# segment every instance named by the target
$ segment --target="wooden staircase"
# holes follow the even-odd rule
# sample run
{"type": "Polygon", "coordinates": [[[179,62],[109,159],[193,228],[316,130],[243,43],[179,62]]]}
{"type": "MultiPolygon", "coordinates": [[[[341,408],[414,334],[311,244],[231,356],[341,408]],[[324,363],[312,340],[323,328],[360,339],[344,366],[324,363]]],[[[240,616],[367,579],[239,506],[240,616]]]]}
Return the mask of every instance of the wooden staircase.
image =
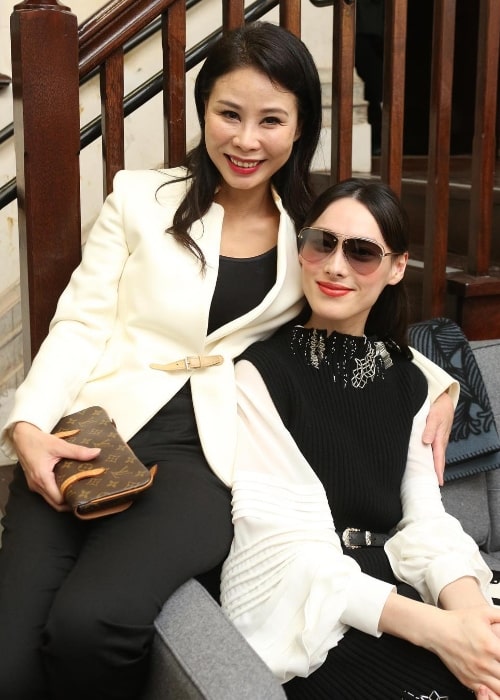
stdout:
{"type": "MultiPolygon", "coordinates": [[[[168,167],[182,163],[185,155],[185,70],[186,0],[114,0],[79,28],[69,8],[54,0],[26,0],[15,6],[12,21],[13,83],[21,246],[21,274],[26,365],[38,348],[46,332],[57,299],[80,256],[79,164],[80,132],[77,83],[93,72],[99,72],[101,84],[103,150],[102,163],[104,195],[109,192],[114,174],[124,166],[124,47],[138,30],[159,19],[163,40],[163,70],[157,81],[164,96],[164,162],[168,167]]],[[[450,145],[456,9],[461,0],[433,0],[427,157],[403,158],[403,137],[408,0],[386,0],[384,47],[385,52],[382,133],[382,156],[375,162],[372,177],[380,177],[399,193],[409,210],[413,225],[412,268],[409,273],[415,320],[445,314],[458,321],[470,339],[500,338],[500,278],[498,262],[496,155],[500,6],[499,0],[477,0],[478,21],[472,45],[478,46],[472,151],[469,159],[450,158],[450,145]]],[[[331,174],[317,174],[318,188],[352,175],[353,74],[356,0],[334,0],[333,38],[331,174]]],[[[243,0],[222,0],[223,30],[264,15],[269,8],[279,5],[280,24],[300,35],[300,0],[259,0],[249,10],[243,0]]],[[[196,60],[202,60],[206,46],[200,48],[196,60]]]]}

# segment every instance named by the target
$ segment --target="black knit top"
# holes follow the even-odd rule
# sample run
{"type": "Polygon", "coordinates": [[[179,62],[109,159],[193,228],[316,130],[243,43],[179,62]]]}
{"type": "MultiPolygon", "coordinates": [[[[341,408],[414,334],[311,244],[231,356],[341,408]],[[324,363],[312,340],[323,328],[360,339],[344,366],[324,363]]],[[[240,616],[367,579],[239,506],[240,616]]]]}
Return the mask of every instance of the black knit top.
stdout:
{"type": "Polygon", "coordinates": [[[261,374],[282,421],[293,437],[302,453],[324,485],[338,531],[350,526],[387,534],[401,518],[400,486],[406,463],[408,445],[414,416],[421,407],[427,394],[427,385],[424,375],[410,360],[396,349],[387,349],[385,345],[363,337],[348,336],[289,325],[267,340],[256,343],[246,350],[240,358],[250,361],[261,374]]]}

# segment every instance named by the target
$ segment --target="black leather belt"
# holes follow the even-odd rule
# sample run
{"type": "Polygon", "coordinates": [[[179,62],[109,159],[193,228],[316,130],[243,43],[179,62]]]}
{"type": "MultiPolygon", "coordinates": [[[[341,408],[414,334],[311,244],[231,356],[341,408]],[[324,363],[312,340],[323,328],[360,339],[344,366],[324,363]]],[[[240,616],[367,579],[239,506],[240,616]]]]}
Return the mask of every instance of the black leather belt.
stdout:
{"type": "Polygon", "coordinates": [[[376,533],[366,530],[361,530],[357,528],[347,528],[342,532],[337,532],[337,533],[343,544],[347,549],[353,549],[363,547],[382,547],[390,539],[390,535],[381,533],[376,533]]]}

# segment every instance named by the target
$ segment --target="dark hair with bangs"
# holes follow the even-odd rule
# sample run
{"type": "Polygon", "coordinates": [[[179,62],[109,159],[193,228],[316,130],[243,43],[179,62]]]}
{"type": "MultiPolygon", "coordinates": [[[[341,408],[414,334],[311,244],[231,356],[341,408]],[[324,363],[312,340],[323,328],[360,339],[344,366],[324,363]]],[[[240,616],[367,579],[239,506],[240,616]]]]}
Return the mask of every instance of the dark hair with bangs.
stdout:
{"type": "Polygon", "coordinates": [[[289,159],[273,177],[272,182],[297,230],[303,225],[304,218],[314,198],[314,193],[310,178],[310,167],[319,139],[321,127],[321,89],[319,75],[313,59],[305,44],[293,34],[282,27],[265,22],[255,22],[226,33],[212,48],[196,79],[194,96],[201,132],[199,144],[188,154],[186,162],[191,185],[185,197],[175,213],[169,232],[183,245],[191,250],[205,266],[203,253],[189,234],[190,225],[203,216],[212,204],[221,176],[208,155],[205,142],[205,106],[215,83],[219,78],[239,68],[252,67],[268,76],[271,81],[295,95],[297,100],[299,124],[301,128],[301,135],[295,142],[289,159]]]}
{"type": "MultiPolygon", "coordinates": [[[[389,186],[379,181],[359,178],[352,178],[340,182],[328,188],[320,194],[313,204],[304,222],[304,226],[312,226],[326,208],[336,201],[346,198],[352,198],[363,204],[376,221],[386,245],[393,253],[407,253],[409,246],[409,232],[408,217],[399,199],[389,186]]],[[[404,351],[408,351],[408,332],[409,310],[408,297],[404,281],[402,280],[396,284],[386,286],[370,311],[365,328],[366,336],[376,336],[382,340],[393,341],[404,351]]]]}

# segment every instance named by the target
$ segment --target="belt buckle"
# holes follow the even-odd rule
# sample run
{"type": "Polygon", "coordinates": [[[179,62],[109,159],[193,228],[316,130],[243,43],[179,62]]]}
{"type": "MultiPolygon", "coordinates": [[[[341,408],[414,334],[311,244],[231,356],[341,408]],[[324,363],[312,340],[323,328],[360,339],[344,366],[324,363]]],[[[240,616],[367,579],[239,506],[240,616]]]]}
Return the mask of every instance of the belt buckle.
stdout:
{"type": "Polygon", "coordinates": [[[193,356],[187,356],[184,358],[185,368],[188,371],[193,371],[194,369],[198,369],[201,365],[200,355],[195,355],[193,356]],[[193,361],[197,361],[198,362],[198,366],[197,367],[191,366],[193,361]]]}
{"type": "Polygon", "coordinates": [[[370,546],[372,542],[371,537],[371,532],[367,530],[363,532],[365,540],[364,544],[353,544],[351,541],[351,535],[361,532],[360,528],[347,528],[343,531],[341,539],[343,544],[346,548],[351,549],[355,549],[360,548],[363,546],[370,546]]]}

